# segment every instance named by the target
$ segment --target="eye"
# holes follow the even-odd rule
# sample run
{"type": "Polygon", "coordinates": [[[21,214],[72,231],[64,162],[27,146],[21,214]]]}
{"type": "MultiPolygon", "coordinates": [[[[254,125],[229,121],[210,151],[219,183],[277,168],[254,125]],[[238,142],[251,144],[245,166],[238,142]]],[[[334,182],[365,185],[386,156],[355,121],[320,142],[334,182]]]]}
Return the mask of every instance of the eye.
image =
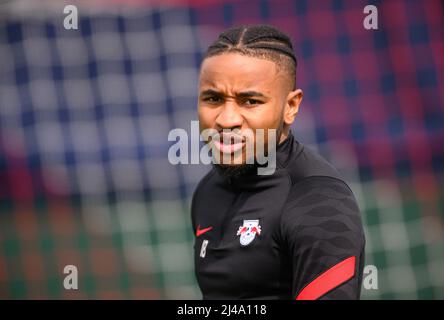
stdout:
{"type": "Polygon", "coordinates": [[[214,104],[221,103],[222,101],[221,97],[215,96],[208,96],[210,97],[205,97],[203,100],[203,101],[214,104]]]}
{"type": "Polygon", "coordinates": [[[262,101],[254,99],[247,99],[244,104],[248,106],[252,106],[260,104],[262,104],[262,101]]]}

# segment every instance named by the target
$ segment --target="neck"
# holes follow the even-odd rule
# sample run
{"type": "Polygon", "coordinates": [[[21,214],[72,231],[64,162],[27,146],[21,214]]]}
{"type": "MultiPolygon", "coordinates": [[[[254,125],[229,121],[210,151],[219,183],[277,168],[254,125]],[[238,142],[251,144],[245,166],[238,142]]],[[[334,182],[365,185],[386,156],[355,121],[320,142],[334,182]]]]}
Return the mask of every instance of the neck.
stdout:
{"type": "Polygon", "coordinates": [[[278,145],[280,144],[287,139],[290,134],[290,127],[284,124],[280,132],[278,133],[280,134],[279,138],[278,145]]]}

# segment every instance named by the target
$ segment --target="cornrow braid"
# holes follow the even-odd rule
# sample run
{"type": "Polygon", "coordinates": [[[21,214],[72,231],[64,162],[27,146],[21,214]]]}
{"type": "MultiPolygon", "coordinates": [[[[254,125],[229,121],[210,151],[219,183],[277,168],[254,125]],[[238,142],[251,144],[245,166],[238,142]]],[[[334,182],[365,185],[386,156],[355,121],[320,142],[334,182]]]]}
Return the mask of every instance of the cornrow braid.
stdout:
{"type": "Polygon", "coordinates": [[[224,53],[228,53],[233,52],[245,55],[271,60],[275,62],[281,69],[285,69],[293,80],[292,86],[295,88],[295,81],[297,61],[294,52],[292,43],[289,37],[284,33],[273,26],[265,25],[255,25],[247,26],[243,25],[228,29],[221,33],[216,41],[211,44],[207,50],[204,58],[206,58],[224,53]]]}

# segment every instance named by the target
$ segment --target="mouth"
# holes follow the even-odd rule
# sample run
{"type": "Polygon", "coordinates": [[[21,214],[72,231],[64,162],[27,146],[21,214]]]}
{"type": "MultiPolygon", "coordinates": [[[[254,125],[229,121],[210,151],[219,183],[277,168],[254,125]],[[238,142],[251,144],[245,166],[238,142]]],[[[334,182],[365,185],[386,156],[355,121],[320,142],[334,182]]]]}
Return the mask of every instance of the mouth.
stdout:
{"type": "Polygon", "coordinates": [[[233,134],[227,134],[223,133],[220,135],[220,139],[216,139],[214,140],[214,144],[219,151],[223,153],[228,154],[234,153],[240,150],[244,147],[245,143],[244,137],[239,135],[233,134]]]}

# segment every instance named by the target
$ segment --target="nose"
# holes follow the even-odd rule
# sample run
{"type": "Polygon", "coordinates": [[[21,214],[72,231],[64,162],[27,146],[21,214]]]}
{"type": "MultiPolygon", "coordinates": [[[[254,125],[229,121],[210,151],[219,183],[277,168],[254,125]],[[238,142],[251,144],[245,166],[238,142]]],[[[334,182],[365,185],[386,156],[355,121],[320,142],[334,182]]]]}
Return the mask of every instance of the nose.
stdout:
{"type": "Polygon", "coordinates": [[[222,107],[220,112],[217,117],[215,121],[218,129],[229,129],[240,128],[243,122],[243,118],[238,107],[235,102],[227,101],[222,107]]]}

